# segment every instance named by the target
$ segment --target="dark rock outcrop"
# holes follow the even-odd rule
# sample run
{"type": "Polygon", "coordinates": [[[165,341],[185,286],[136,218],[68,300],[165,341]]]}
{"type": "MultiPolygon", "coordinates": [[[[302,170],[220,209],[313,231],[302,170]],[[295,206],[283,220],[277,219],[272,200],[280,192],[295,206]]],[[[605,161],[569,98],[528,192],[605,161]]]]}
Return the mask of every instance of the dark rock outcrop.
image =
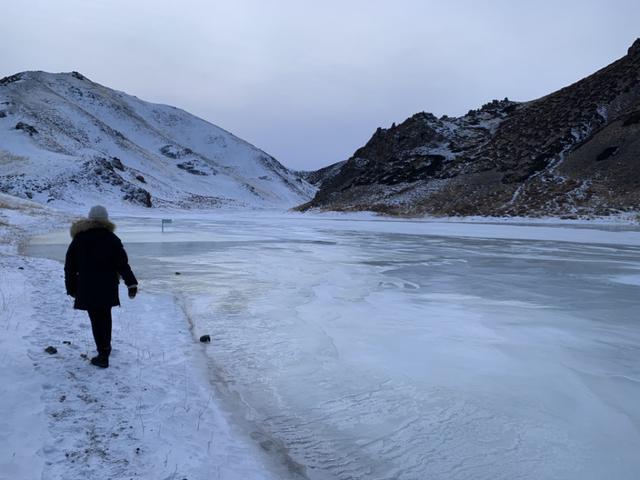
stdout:
{"type": "Polygon", "coordinates": [[[18,81],[22,79],[22,73],[18,73],[10,76],[3,77],[0,81],[0,86],[2,86],[18,81]]]}
{"type": "Polygon", "coordinates": [[[193,162],[189,161],[190,162],[184,162],[176,165],[178,168],[183,170],[191,174],[196,175],[205,176],[208,174],[198,169],[194,166],[193,162]]]}
{"type": "Polygon", "coordinates": [[[121,171],[123,171],[125,170],[124,166],[121,161],[118,157],[112,157],[111,161],[111,165],[115,168],[121,171]]]}
{"type": "Polygon", "coordinates": [[[173,145],[166,145],[160,148],[160,153],[168,158],[175,159],[179,159],[184,157],[193,153],[191,149],[187,148],[180,147],[173,145]]]}
{"type": "Polygon", "coordinates": [[[29,134],[29,136],[32,136],[38,133],[38,130],[33,126],[23,122],[18,122],[15,126],[16,131],[17,130],[21,130],[29,134]]]}
{"type": "Polygon", "coordinates": [[[300,171],[296,172],[300,177],[313,185],[320,187],[324,182],[338,174],[346,163],[346,161],[341,161],[315,171],[300,171]]]}

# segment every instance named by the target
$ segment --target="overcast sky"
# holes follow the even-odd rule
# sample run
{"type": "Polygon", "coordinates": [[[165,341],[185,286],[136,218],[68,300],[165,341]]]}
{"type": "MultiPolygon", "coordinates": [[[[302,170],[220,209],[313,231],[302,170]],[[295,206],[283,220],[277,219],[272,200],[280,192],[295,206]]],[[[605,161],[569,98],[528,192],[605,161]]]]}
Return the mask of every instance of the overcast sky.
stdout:
{"type": "Polygon", "coordinates": [[[474,0],[384,0],[172,0],[0,0],[3,21],[0,45],[0,77],[26,70],[79,71],[94,81],[150,101],[174,105],[202,117],[269,152],[290,168],[315,169],[347,158],[365,143],[378,126],[386,127],[422,110],[456,116],[495,98],[531,100],[571,83],[620,58],[640,32],[640,0],[558,0],[554,1],[474,0]]]}

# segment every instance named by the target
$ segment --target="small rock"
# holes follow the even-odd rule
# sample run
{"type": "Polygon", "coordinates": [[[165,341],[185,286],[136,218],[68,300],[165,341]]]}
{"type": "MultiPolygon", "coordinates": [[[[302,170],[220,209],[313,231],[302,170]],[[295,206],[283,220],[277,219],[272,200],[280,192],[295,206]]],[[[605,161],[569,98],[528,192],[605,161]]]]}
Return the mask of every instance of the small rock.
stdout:
{"type": "Polygon", "coordinates": [[[82,358],[87,359],[88,357],[86,353],[81,353],[80,356],[82,358]]]}
{"type": "Polygon", "coordinates": [[[62,343],[67,345],[71,345],[71,342],[67,340],[63,341],[62,343]]]}
{"type": "Polygon", "coordinates": [[[24,267],[20,266],[17,268],[20,270],[24,270],[24,267]]]}
{"type": "Polygon", "coordinates": [[[175,275],[181,275],[181,272],[175,272],[175,275]]]}
{"type": "Polygon", "coordinates": [[[271,440],[265,440],[261,442],[260,441],[260,446],[266,451],[270,451],[272,450],[274,446],[274,442],[271,440]]]}
{"type": "Polygon", "coordinates": [[[200,338],[200,342],[205,343],[209,343],[211,340],[210,335],[202,335],[200,338]]]}
{"type": "Polygon", "coordinates": [[[112,157],[111,162],[111,166],[121,171],[123,171],[125,170],[124,166],[121,161],[118,157],[112,157]]]}
{"type": "Polygon", "coordinates": [[[18,122],[15,127],[16,130],[21,130],[27,133],[31,136],[38,133],[37,129],[31,125],[27,124],[23,122],[18,122]]]}
{"type": "Polygon", "coordinates": [[[49,346],[44,349],[44,351],[47,353],[52,355],[57,353],[57,349],[56,348],[52,346],[49,346]]]}

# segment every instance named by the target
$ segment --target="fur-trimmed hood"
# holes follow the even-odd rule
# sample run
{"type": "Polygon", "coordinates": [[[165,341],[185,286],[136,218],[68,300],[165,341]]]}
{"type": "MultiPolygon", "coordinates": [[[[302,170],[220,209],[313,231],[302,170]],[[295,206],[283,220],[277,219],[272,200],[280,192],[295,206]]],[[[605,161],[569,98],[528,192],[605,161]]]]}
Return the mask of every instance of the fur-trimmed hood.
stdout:
{"type": "Polygon", "coordinates": [[[76,235],[82,232],[97,228],[105,229],[113,233],[116,227],[112,222],[108,220],[88,219],[82,219],[75,222],[71,225],[70,232],[72,238],[75,238],[76,235]]]}

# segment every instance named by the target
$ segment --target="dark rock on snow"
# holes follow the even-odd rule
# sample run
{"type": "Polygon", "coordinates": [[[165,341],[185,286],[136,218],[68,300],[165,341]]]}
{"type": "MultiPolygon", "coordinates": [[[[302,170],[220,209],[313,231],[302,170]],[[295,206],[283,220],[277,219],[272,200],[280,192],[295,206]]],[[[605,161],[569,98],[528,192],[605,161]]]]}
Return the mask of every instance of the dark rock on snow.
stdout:
{"type": "Polygon", "coordinates": [[[123,171],[125,170],[124,166],[121,161],[118,157],[112,157],[111,161],[111,165],[115,168],[121,171],[123,171]]]}
{"type": "Polygon", "coordinates": [[[193,153],[191,149],[187,148],[180,147],[173,145],[166,145],[160,148],[160,153],[169,158],[173,159],[177,159],[182,158],[193,153]]]}
{"type": "Polygon", "coordinates": [[[21,130],[27,133],[31,136],[32,136],[38,133],[37,129],[31,125],[27,124],[23,122],[18,122],[15,127],[16,130],[21,130]]]}

